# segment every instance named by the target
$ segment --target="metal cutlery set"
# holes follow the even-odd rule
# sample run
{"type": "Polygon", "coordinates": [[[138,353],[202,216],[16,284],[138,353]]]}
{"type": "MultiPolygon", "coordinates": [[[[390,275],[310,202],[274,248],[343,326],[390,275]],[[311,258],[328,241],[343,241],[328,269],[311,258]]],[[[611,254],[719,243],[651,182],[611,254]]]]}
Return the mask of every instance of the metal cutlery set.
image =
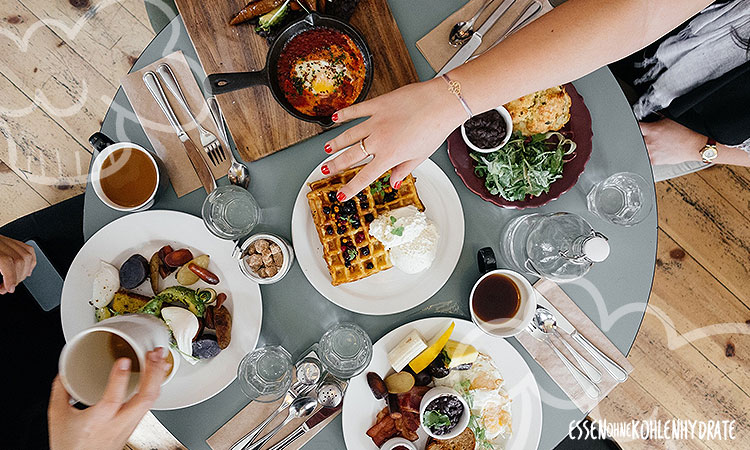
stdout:
{"type": "Polygon", "coordinates": [[[600,396],[600,391],[597,385],[602,381],[602,374],[594,365],[590,363],[567,342],[559,330],[568,335],[577,343],[586,350],[589,355],[613,378],[619,382],[624,382],[628,377],[627,372],[579,333],[577,329],[549,303],[547,299],[537,293],[537,308],[532,322],[528,325],[527,330],[533,337],[546,343],[562,362],[581,388],[588,397],[596,399],[600,396]],[[560,351],[554,343],[554,341],[562,342],[566,351],[571,354],[582,371],[560,351]]]}
{"type": "Polygon", "coordinates": [[[211,97],[207,101],[214,123],[222,138],[220,141],[215,135],[203,127],[191,109],[173,72],[168,64],[162,63],[155,71],[148,71],[143,74],[143,81],[159,106],[182,143],[189,158],[205,190],[209,193],[216,189],[216,184],[209,163],[215,167],[220,165],[226,158],[228,152],[232,162],[229,172],[229,180],[233,184],[247,188],[249,181],[249,172],[246,166],[236,160],[229,145],[229,140],[225,130],[223,117],[215,98],[211,97]],[[202,153],[185,131],[168,100],[162,87],[162,83],[166,85],[168,89],[195,125],[199,132],[202,149],[202,153]]]}
{"type": "Polygon", "coordinates": [[[307,419],[279,442],[271,446],[267,450],[282,450],[340,410],[343,403],[343,397],[349,381],[341,380],[321,370],[322,365],[315,350],[309,350],[305,356],[295,364],[296,380],[289,389],[277,409],[273,411],[270,415],[231,446],[229,450],[260,450],[289,423],[296,419],[307,419]],[[266,434],[260,436],[264,429],[280,414],[287,410],[287,415],[285,419],[266,434]]]}
{"type": "MultiPolygon", "coordinates": [[[[477,57],[481,54],[474,54],[481,45],[483,37],[508,10],[515,4],[516,0],[505,0],[497,7],[477,30],[473,30],[474,23],[484,10],[491,4],[493,0],[487,0],[469,21],[456,23],[449,37],[449,42],[452,46],[461,47],[448,62],[441,68],[436,77],[442,76],[444,74],[468,61],[477,57]]],[[[486,52],[532,20],[542,9],[542,5],[539,1],[534,0],[521,12],[494,43],[481,53],[486,52]]]]}

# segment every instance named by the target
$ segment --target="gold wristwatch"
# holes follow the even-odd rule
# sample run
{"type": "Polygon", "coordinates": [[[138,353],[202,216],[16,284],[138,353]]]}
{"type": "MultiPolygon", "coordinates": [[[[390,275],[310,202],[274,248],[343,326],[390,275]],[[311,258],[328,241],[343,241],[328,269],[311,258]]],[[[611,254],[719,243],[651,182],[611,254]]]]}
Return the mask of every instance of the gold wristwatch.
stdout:
{"type": "Polygon", "coordinates": [[[713,162],[718,156],[717,142],[709,137],[708,141],[700,151],[701,156],[703,163],[708,164],[713,162]]]}

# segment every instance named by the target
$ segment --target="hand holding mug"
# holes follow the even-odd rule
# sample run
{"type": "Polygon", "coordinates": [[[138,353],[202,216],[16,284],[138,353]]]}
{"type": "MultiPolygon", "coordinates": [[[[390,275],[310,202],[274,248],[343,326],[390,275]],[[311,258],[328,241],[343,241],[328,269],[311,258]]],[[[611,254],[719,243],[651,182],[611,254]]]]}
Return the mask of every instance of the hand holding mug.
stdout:
{"type": "Polygon", "coordinates": [[[79,410],[70,404],[70,396],[65,389],[59,375],[54,379],[48,411],[50,445],[51,449],[79,449],[88,448],[106,450],[121,450],[125,445],[127,440],[143,417],[150,409],[159,396],[161,384],[167,375],[171,366],[165,359],[168,352],[165,348],[159,347],[147,353],[145,369],[140,380],[140,387],[137,393],[126,402],[130,378],[131,360],[127,358],[119,358],[112,368],[103,397],[97,404],[84,410],[79,410]]]}

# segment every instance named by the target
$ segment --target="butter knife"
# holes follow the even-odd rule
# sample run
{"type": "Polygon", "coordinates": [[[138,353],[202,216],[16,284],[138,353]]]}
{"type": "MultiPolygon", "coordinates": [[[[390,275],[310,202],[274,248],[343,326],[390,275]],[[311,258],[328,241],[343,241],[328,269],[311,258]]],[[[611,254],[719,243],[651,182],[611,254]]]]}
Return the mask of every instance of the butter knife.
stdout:
{"type": "Polygon", "coordinates": [[[333,408],[329,408],[323,407],[311,417],[282,440],[270,447],[268,450],[281,450],[289,445],[319,424],[334,414],[341,409],[343,402],[333,408]]]}
{"type": "Polygon", "coordinates": [[[436,77],[442,76],[444,74],[466,62],[471,56],[481,45],[483,36],[515,2],[517,0],[506,0],[499,5],[485,21],[476,32],[474,32],[468,42],[462,46],[446,64],[441,68],[436,77]]]}
{"type": "Polygon", "coordinates": [[[470,61],[476,58],[492,49],[508,37],[532,21],[542,9],[542,4],[535,0],[528,5],[509,27],[507,31],[500,36],[493,44],[481,52],[470,57],[468,61],[470,61]]]}
{"type": "Polygon", "coordinates": [[[538,306],[542,306],[549,310],[554,315],[557,322],[557,327],[564,332],[570,335],[572,339],[582,346],[613,378],[619,382],[624,382],[628,377],[627,372],[619,365],[613,361],[580,333],[544,296],[537,292],[536,298],[538,306]]]}
{"type": "Polygon", "coordinates": [[[200,151],[191,140],[180,124],[165,95],[160,83],[157,78],[155,73],[151,71],[146,71],[142,77],[145,84],[164,114],[180,140],[201,182],[207,193],[211,193],[216,187],[216,183],[212,173],[207,163],[203,157],[200,151]]]}

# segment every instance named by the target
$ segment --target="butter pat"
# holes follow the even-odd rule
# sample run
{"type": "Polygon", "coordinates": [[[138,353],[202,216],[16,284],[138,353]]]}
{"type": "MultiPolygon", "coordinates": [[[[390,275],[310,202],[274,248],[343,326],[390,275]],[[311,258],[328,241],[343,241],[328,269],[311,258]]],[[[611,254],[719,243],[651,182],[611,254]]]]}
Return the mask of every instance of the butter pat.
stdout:
{"type": "Polygon", "coordinates": [[[416,330],[412,330],[401,342],[388,353],[388,360],[394,371],[399,372],[403,370],[410,362],[427,348],[427,345],[416,330]]]}
{"type": "Polygon", "coordinates": [[[450,360],[448,367],[450,369],[466,364],[473,364],[476,360],[478,356],[478,352],[476,348],[470,344],[466,344],[451,340],[448,340],[443,349],[450,360]]]}

